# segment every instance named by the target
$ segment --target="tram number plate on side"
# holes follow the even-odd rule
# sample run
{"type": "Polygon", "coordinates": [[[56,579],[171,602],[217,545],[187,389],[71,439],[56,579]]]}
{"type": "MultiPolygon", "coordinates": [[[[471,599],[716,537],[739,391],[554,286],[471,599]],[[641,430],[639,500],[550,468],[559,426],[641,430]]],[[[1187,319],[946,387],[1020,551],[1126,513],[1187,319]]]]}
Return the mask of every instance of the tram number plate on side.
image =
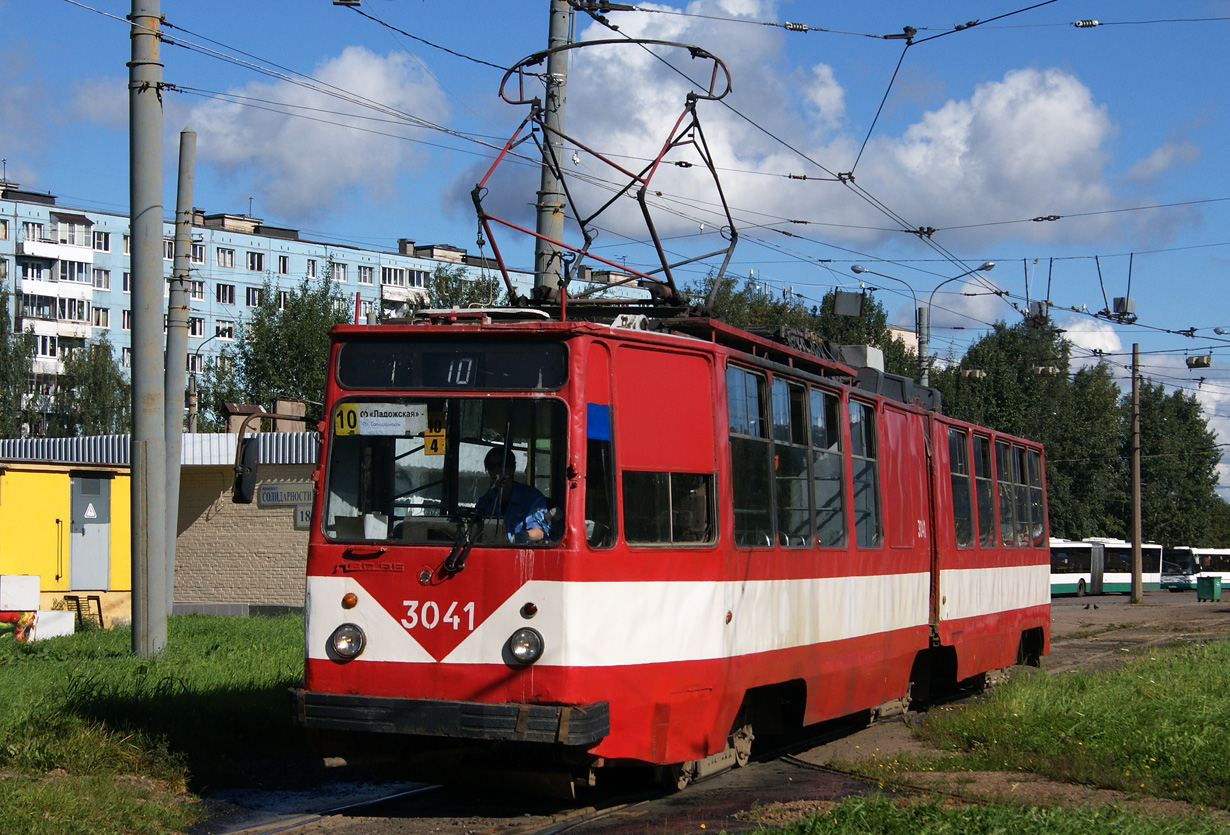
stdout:
{"type": "Polygon", "coordinates": [[[399,621],[408,630],[421,627],[430,630],[450,627],[456,631],[464,627],[466,631],[472,632],[475,627],[475,605],[473,601],[462,603],[458,601],[451,601],[445,609],[441,609],[442,603],[431,601],[404,600],[402,605],[406,608],[406,615],[399,621]]]}

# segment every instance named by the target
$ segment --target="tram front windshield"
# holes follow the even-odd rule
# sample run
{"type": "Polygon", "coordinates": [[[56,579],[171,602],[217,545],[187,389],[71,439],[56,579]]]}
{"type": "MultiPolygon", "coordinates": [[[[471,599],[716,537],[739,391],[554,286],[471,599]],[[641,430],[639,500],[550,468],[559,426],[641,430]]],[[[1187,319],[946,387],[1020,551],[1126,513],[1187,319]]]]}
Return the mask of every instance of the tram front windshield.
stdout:
{"type": "Polygon", "coordinates": [[[567,414],[563,402],[555,398],[467,397],[421,397],[359,398],[339,402],[332,415],[323,522],[325,537],[340,541],[393,541],[411,544],[449,544],[463,536],[482,545],[520,547],[553,543],[562,536],[565,483],[567,414]]]}

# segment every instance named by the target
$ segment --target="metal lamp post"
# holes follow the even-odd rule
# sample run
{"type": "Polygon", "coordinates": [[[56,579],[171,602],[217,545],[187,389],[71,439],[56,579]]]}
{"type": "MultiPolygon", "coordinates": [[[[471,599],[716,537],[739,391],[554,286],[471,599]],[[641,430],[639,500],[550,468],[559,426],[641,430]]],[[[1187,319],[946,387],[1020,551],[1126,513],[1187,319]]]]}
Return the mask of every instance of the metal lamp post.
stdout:
{"type": "MultiPolygon", "coordinates": [[[[903,284],[909,290],[914,302],[915,320],[915,334],[921,349],[922,339],[920,328],[922,316],[917,297],[914,290],[910,284],[899,278],[867,269],[861,265],[855,264],[850,269],[856,274],[869,274],[893,280],[903,284]]],[[[923,353],[920,349],[918,356],[918,381],[925,384],[926,372],[923,353]]]]}
{"type": "Polygon", "coordinates": [[[925,308],[920,308],[918,313],[919,319],[919,343],[920,381],[921,385],[929,385],[929,373],[930,359],[929,354],[930,332],[930,313],[935,293],[944,285],[978,272],[990,271],[995,266],[994,262],[988,261],[977,268],[966,271],[943,281],[932,290],[925,308]]]}

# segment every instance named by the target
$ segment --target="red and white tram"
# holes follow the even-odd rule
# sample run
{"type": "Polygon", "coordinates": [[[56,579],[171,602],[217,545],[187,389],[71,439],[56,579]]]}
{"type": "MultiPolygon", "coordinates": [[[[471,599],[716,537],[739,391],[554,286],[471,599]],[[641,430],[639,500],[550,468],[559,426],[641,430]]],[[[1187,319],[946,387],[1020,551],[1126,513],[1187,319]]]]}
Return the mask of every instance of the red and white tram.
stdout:
{"type": "Polygon", "coordinates": [[[746,759],[753,731],[808,724],[877,707],[941,682],[956,682],[1016,663],[1036,663],[1049,649],[1049,556],[1041,447],[944,416],[921,405],[932,390],[910,390],[909,380],[854,368],[706,318],[667,319],[649,329],[534,318],[535,311],[507,311],[458,320],[334,328],[324,436],[307,564],[306,681],[293,693],[299,721],[339,754],[394,748],[444,758],[472,752],[509,754],[526,769],[562,769],[584,780],[599,764],[634,763],[659,765],[678,782],[746,759]],[[534,511],[539,541],[518,527],[523,512],[494,499],[510,476],[534,511]],[[510,466],[491,470],[493,449],[510,466]]]}

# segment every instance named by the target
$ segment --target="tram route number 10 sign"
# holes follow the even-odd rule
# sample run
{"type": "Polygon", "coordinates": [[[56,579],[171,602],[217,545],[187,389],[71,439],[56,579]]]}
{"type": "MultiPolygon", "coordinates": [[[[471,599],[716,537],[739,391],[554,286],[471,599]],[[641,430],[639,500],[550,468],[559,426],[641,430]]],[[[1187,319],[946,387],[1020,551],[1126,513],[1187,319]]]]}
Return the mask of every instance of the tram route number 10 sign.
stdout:
{"type": "Polygon", "coordinates": [[[406,436],[422,435],[428,428],[427,409],[425,404],[347,402],[338,406],[333,421],[335,435],[406,436]]]}

